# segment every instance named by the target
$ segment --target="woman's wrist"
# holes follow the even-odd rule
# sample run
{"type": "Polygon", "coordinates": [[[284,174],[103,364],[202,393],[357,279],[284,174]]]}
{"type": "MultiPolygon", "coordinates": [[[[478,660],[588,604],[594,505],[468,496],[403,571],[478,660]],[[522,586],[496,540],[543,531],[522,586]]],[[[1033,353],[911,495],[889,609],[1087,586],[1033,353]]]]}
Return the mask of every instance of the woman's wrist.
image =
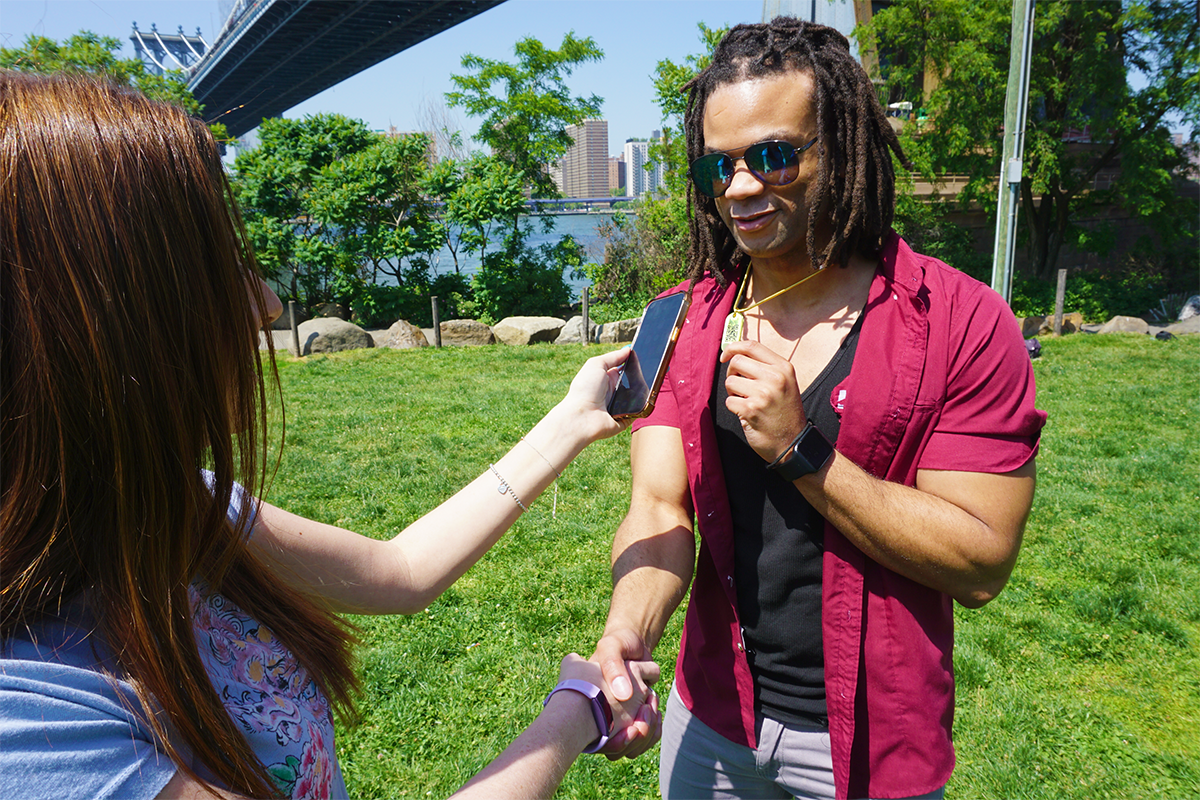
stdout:
{"type": "Polygon", "coordinates": [[[569,748],[569,753],[580,754],[601,736],[591,708],[591,701],[578,692],[570,691],[558,691],[549,699],[540,715],[569,748]]]}
{"type": "Polygon", "coordinates": [[[567,465],[590,444],[600,438],[600,434],[589,426],[584,412],[570,405],[569,399],[564,399],[554,406],[524,438],[552,467],[559,475],[567,465]]]}

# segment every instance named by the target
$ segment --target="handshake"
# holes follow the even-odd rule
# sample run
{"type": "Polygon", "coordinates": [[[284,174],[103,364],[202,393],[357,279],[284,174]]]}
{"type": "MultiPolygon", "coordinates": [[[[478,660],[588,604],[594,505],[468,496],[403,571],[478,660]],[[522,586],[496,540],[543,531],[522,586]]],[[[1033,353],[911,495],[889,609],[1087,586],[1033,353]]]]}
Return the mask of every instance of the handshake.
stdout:
{"type": "Polygon", "coordinates": [[[547,707],[558,693],[566,689],[590,699],[590,712],[600,734],[583,752],[604,754],[608,759],[635,758],[653,747],[662,732],[662,715],[659,709],[659,697],[652,686],[659,680],[659,665],[651,661],[625,661],[607,662],[613,678],[607,679],[598,661],[587,661],[573,652],[564,658],[558,672],[558,684],[546,699],[547,707]]]}

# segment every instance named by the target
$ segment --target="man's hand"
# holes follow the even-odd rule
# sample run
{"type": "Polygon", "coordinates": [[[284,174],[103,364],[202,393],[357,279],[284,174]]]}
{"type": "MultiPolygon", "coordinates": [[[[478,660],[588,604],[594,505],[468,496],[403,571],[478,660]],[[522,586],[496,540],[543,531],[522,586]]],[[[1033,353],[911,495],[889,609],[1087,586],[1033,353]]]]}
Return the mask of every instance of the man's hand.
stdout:
{"type": "Polygon", "coordinates": [[[751,341],[732,343],[721,355],[721,361],[729,363],[726,384],[728,410],[739,417],[749,445],[767,462],[773,461],[799,434],[806,422],[795,372],[791,363],[760,343],[751,341]]]}
{"type": "MultiPolygon", "coordinates": [[[[628,701],[642,692],[645,682],[644,662],[648,662],[652,654],[639,635],[630,628],[607,632],[598,643],[591,660],[599,663],[606,684],[614,698],[621,702],[628,701]]],[[[643,753],[655,744],[661,736],[661,718],[657,696],[651,689],[633,723],[622,730],[614,729],[612,736],[602,752],[612,761],[623,757],[634,758],[643,753]]],[[[656,681],[658,676],[656,671],[652,682],[656,681]]]]}

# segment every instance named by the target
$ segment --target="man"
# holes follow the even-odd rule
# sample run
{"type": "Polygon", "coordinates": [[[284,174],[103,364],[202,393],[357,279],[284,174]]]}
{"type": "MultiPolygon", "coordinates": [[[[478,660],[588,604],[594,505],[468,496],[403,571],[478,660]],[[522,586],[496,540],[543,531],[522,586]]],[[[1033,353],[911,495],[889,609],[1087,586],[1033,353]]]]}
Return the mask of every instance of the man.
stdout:
{"type": "Polygon", "coordinates": [[[999,594],[1013,568],[1034,491],[1036,450],[1045,415],[1034,409],[1034,382],[1017,323],[996,292],[937,261],[914,253],[890,229],[894,201],[891,151],[904,158],[866,77],[841,33],[781,17],[769,24],[735,26],[719,45],[710,66],[692,82],[685,125],[692,178],[691,306],[655,411],[633,427],[631,507],[613,542],[614,589],[607,625],[595,654],[616,694],[624,697],[623,659],[647,659],[691,583],[675,683],[665,714],[660,782],[664,797],[939,797],[953,767],[952,601],[978,608],[999,594]]]}

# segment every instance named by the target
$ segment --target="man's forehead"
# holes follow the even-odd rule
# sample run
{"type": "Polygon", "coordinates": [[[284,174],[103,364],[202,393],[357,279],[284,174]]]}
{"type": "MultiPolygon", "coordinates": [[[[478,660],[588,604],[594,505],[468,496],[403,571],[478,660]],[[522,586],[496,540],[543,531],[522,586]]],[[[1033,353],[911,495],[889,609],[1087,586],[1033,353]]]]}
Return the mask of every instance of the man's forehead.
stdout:
{"type": "Polygon", "coordinates": [[[767,76],[750,78],[717,86],[707,98],[702,123],[706,152],[731,152],[759,141],[775,139],[801,144],[817,133],[811,81],[808,75],[794,70],[767,76]]]}

